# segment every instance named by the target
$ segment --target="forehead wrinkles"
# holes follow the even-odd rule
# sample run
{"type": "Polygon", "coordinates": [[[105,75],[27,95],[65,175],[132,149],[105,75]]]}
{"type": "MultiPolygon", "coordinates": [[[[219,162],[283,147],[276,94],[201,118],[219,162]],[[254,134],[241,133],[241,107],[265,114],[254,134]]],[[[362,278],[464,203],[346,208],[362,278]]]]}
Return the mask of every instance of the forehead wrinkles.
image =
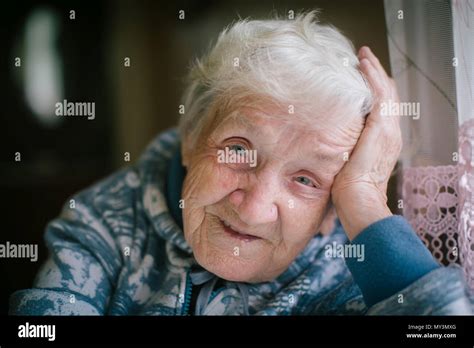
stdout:
{"type": "Polygon", "coordinates": [[[281,151],[289,151],[293,147],[300,147],[306,142],[313,143],[312,148],[317,148],[322,139],[321,135],[322,130],[312,127],[298,118],[298,116],[294,116],[271,114],[265,114],[252,108],[247,108],[246,113],[242,110],[234,110],[222,119],[222,122],[215,128],[217,132],[220,128],[233,127],[239,128],[257,136],[258,142],[263,145],[279,146],[281,151]]]}
{"type": "Polygon", "coordinates": [[[272,149],[271,160],[287,161],[293,159],[321,159],[327,162],[332,158],[332,154],[331,147],[322,140],[320,136],[321,132],[313,129],[309,129],[298,122],[294,123],[289,120],[276,120],[266,122],[262,128],[253,124],[253,130],[258,129],[258,134],[262,134],[257,140],[260,145],[266,145],[272,149]]]}
{"type": "Polygon", "coordinates": [[[302,127],[292,127],[282,132],[281,137],[283,141],[287,141],[287,148],[285,149],[288,155],[295,154],[295,158],[308,159],[313,159],[322,160],[325,162],[331,162],[334,152],[332,147],[324,141],[320,135],[320,131],[305,129],[300,128],[302,127]]]}
{"type": "Polygon", "coordinates": [[[309,127],[291,126],[282,131],[280,135],[282,140],[280,144],[286,144],[277,151],[274,151],[282,161],[289,160],[300,160],[309,163],[313,162],[324,166],[329,173],[338,168],[343,161],[342,151],[346,151],[348,147],[337,145],[327,141],[326,137],[323,131],[309,127]]]}

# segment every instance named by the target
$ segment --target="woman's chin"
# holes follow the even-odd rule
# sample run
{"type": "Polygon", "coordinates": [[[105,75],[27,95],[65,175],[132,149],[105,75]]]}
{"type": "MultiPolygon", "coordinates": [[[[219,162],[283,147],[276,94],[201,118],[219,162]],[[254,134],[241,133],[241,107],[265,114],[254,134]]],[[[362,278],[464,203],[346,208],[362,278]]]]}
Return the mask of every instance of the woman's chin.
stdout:
{"type": "Polygon", "coordinates": [[[207,249],[203,254],[196,250],[194,253],[196,260],[202,267],[221,278],[229,281],[255,283],[270,280],[266,271],[262,267],[263,265],[260,257],[254,260],[240,257],[235,255],[228,255],[219,250],[211,250],[207,249]]]}
{"type": "Polygon", "coordinates": [[[234,234],[225,230],[224,226],[218,226],[218,228],[203,228],[196,230],[190,238],[194,256],[197,262],[205,269],[223,279],[240,282],[258,282],[270,280],[268,270],[272,264],[271,259],[273,252],[271,243],[263,238],[251,238],[234,234]]]}

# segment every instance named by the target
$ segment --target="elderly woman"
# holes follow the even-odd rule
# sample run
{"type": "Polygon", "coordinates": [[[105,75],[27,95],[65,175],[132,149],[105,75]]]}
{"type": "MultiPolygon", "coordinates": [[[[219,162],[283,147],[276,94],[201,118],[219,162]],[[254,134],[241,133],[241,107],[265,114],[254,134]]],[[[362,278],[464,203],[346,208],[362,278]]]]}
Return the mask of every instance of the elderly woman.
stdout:
{"type": "Polygon", "coordinates": [[[471,314],[472,309],[460,268],[439,266],[405,220],[392,214],[386,204],[387,183],[402,147],[397,115],[381,116],[382,102],[397,102],[397,92],[394,84],[369,48],[363,47],[356,56],[350,42],[334,28],[317,24],[314,11],[289,20],[240,21],[222,32],[213,48],[193,66],[184,99],[184,110],[179,129],[167,131],[156,138],[136,165],[120,172],[73,197],[66,205],[60,218],[50,223],[45,238],[52,255],[39,272],[32,289],[18,291],[11,296],[11,314],[208,315],[357,314],[471,314]]]}

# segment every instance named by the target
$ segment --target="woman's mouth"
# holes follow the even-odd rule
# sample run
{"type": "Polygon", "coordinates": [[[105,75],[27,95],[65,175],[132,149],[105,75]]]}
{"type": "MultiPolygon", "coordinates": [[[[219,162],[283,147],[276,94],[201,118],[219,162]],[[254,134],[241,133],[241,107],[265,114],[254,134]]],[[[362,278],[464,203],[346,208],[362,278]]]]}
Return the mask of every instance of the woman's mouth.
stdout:
{"type": "Polygon", "coordinates": [[[261,238],[253,235],[247,234],[243,232],[238,230],[233,226],[228,223],[224,220],[221,220],[221,223],[225,232],[232,237],[246,242],[250,242],[256,240],[263,239],[261,238]]]}

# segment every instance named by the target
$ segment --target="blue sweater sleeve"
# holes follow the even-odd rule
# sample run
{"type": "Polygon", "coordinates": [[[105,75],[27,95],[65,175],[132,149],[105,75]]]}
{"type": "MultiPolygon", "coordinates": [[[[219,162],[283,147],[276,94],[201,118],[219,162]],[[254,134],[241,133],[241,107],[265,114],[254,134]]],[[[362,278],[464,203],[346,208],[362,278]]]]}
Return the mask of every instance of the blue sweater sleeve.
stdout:
{"type": "Polygon", "coordinates": [[[437,263],[409,224],[402,216],[395,215],[380,220],[370,225],[361,232],[351,243],[359,248],[363,248],[365,256],[362,262],[356,258],[346,258],[346,263],[352,274],[355,281],[361,290],[367,306],[369,307],[395,294],[426,274],[439,267],[437,263]]]}

